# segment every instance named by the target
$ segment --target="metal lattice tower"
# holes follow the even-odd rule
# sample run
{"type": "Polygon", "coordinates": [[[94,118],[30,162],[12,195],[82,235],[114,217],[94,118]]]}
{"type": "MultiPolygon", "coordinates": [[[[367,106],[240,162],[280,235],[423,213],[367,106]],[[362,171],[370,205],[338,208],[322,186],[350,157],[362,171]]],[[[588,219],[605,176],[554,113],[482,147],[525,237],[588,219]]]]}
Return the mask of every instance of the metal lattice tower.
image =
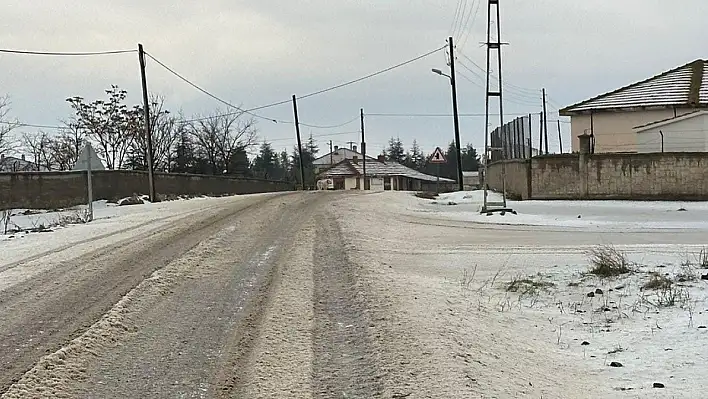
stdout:
{"type": "MultiPolygon", "coordinates": [[[[485,44],[487,48],[486,71],[485,123],[485,139],[483,187],[484,191],[484,204],[482,210],[484,212],[499,210],[506,210],[506,189],[505,185],[506,181],[505,164],[502,162],[502,169],[503,201],[498,203],[488,201],[487,178],[487,166],[491,159],[491,153],[497,151],[501,151],[502,147],[494,147],[490,145],[490,104],[493,98],[498,98],[498,105],[499,123],[500,129],[504,124],[503,102],[502,89],[502,45],[507,44],[501,42],[501,24],[499,0],[488,0],[487,27],[487,38],[485,44]],[[491,84],[492,74],[491,69],[492,63],[492,59],[495,54],[497,65],[497,76],[496,89],[493,89],[491,84]],[[496,25],[496,37],[493,37],[492,25],[496,25]]],[[[491,143],[493,146],[499,143],[491,143]]]]}

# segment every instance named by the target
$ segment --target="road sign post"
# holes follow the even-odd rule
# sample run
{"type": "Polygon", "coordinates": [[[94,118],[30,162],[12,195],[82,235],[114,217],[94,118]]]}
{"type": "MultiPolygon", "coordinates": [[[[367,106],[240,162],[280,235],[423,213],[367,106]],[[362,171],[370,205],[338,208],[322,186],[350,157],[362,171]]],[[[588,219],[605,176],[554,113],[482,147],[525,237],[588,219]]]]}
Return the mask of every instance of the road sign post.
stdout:
{"type": "Polygon", "coordinates": [[[440,192],[439,188],[440,174],[440,165],[448,162],[445,157],[445,156],[440,147],[437,147],[431,156],[429,162],[436,165],[437,176],[436,179],[436,194],[440,192]]]}

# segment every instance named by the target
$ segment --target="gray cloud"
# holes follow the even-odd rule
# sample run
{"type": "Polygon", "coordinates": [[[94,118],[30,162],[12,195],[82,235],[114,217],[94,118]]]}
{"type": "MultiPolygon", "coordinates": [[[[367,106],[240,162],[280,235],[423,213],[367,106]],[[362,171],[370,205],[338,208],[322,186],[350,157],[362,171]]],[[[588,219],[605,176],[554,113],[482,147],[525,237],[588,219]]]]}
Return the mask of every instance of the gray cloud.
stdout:
{"type": "MultiPolygon", "coordinates": [[[[288,99],[292,93],[300,95],[370,73],[444,45],[452,23],[458,1],[390,0],[233,1],[213,0],[197,2],[149,1],[96,2],[81,0],[46,2],[31,0],[6,2],[0,8],[5,28],[0,33],[0,47],[39,50],[76,51],[134,48],[142,41],[147,51],[203,87],[232,102],[247,107],[288,99]]],[[[682,0],[680,6],[661,0],[604,0],[582,1],[546,0],[509,0],[502,3],[502,39],[511,44],[504,48],[505,81],[527,89],[508,87],[506,111],[514,114],[540,111],[539,89],[545,85],[555,106],[564,106],[661,72],[697,58],[705,58],[703,18],[708,14],[708,3],[703,0],[682,0]]],[[[29,123],[53,124],[71,113],[63,100],[73,94],[95,99],[112,83],[128,89],[131,102],[140,102],[137,58],[136,54],[92,58],[58,58],[0,55],[0,93],[8,93],[13,101],[12,115],[29,123]]],[[[300,102],[301,119],[309,124],[330,125],[353,119],[361,106],[368,112],[417,113],[450,113],[450,88],[444,79],[429,72],[431,67],[444,68],[443,52],[362,83],[300,102]]],[[[390,136],[400,136],[408,146],[415,138],[429,151],[452,140],[452,118],[369,118],[367,122],[371,150],[380,150],[390,136]]],[[[207,112],[218,105],[151,62],[148,71],[150,91],[165,94],[172,109],[183,109],[187,114],[207,112]]],[[[459,66],[460,112],[483,113],[483,80],[459,66]]],[[[483,3],[469,35],[463,34],[460,51],[484,67],[486,51],[479,44],[485,36],[486,7],[483,3]]],[[[274,140],[277,148],[292,147],[294,127],[262,121],[259,125],[261,137],[274,140]]],[[[483,143],[483,118],[463,118],[463,140],[479,146],[483,143]]],[[[292,120],[292,109],[287,105],[261,111],[265,116],[292,120]]],[[[358,122],[334,130],[311,130],[316,135],[358,130],[358,122]]],[[[331,136],[338,144],[358,138],[356,134],[331,136]]],[[[477,73],[483,74],[468,61],[459,59],[477,73]]],[[[467,0],[467,7],[477,7],[477,1],[467,0]]],[[[319,142],[324,148],[327,137],[319,142]]]]}

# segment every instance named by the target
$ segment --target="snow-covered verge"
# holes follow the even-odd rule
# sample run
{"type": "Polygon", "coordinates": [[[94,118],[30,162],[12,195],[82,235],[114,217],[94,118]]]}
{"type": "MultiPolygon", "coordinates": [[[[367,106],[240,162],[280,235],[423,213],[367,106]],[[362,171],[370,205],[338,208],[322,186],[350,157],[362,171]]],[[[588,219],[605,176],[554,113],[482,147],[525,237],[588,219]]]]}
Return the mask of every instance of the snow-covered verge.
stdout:
{"type": "MultiPolygon", "coordinates": [[[[176,218],[199,212],[211,207],[220,206],[240,196],[211,198],[202,197],[155,203],[144,202],[138,205],[121,206],[103,201],[94,201],[94,220],[88,223],[87,207],[83,206],[62,210],[38,210],[16,209],[11,210],[7,234],[2,234],[5,230],[5,225],[0,226],[0,271],[7,265],[41,255],[74,247],[78,245],[101,241],[110,242],[142,230],[158,228],[176,218]]],[[[274,195],[270,193],[258,195],[274,195]]]]}
{"type": "Polygon", "coordinates": [[[387,379],[404,383],[409,391],[433,397],[627,398],[704,397],[707,348],[700,343],[708,327],[708,280],[704,247],[708,242],[702,223],[704,204],[589,202],[510,203],[520,216],[532,209],[531,223],[492,224],[493,219],[510,220],[504,216],[486,216],[472,210],[480,204],[456,192],[433,202],[402,193],[381,193],[341,201],[342,223],[353,248],[351,258],[368,272],[372,291],[394,305],[386,320],[386,333],[380,335],[386,346],[399,350],[402,367],[387,379]],[[630,272],[615,276],[600,277],[590,273],[594,249],[606,253],[617,251],[618,259],[624,259],[630,272]],[[577,220],[579,209],[586,225],[564,223],[577,220]],[[682,221],[689,215],[694,224],[682,227],[682,221]]]}
{"type": "MultiPolygon", "coordinates": [[[[396,200],[399,205],[404,205],[407,210],[421,216],[478,223],[558,227],[621,231],[629,229],[691,229],[708,230],[708,202],[686,202],[584,201],[507,201],[508,207],[514,210],[517,214],[507,213],[503,215],[496,213],[489,215],[480,213],[483,202],[483,191],[471,191],[442,194],[435,200],[423,200],[408,195],[404,201],[400,197],[396,200]]],[[[488,201],[501,201],[501,195],[490,191],[488,201]]]]}

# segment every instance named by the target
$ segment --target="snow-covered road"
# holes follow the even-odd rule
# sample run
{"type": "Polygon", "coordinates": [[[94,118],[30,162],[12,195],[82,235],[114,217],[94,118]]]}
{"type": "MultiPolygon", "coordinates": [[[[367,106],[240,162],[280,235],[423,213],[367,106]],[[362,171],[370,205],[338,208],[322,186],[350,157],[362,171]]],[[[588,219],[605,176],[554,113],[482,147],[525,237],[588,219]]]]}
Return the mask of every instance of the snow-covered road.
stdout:
{"type": "MultiPolygon", "coordinates": [[[[0,392],[3,397],[206,397],[291,398],[340,397],[625,398],[702,397],[705,350],[701,344],[708,322],[708,255],[699,256],[708,240],[708,206],[702,203],[560,202],[511,203],[519,215],[479,215],[479,193],[454,193],[432,202],[404,193],[309,192],[195,200],[121,207],[98,204],[96,221],[48,232],[6,235],[0,242],[0,392]],[[589,275],[588,251],[609,244],[631,262],[633,273],[602,279],[589,275]],[[647,283],[662,276],[671,281],[670,289],[644,288],[647,283]]],[[[29,228],[39,223],[34,215],[15,219],[29,228]]]]}

